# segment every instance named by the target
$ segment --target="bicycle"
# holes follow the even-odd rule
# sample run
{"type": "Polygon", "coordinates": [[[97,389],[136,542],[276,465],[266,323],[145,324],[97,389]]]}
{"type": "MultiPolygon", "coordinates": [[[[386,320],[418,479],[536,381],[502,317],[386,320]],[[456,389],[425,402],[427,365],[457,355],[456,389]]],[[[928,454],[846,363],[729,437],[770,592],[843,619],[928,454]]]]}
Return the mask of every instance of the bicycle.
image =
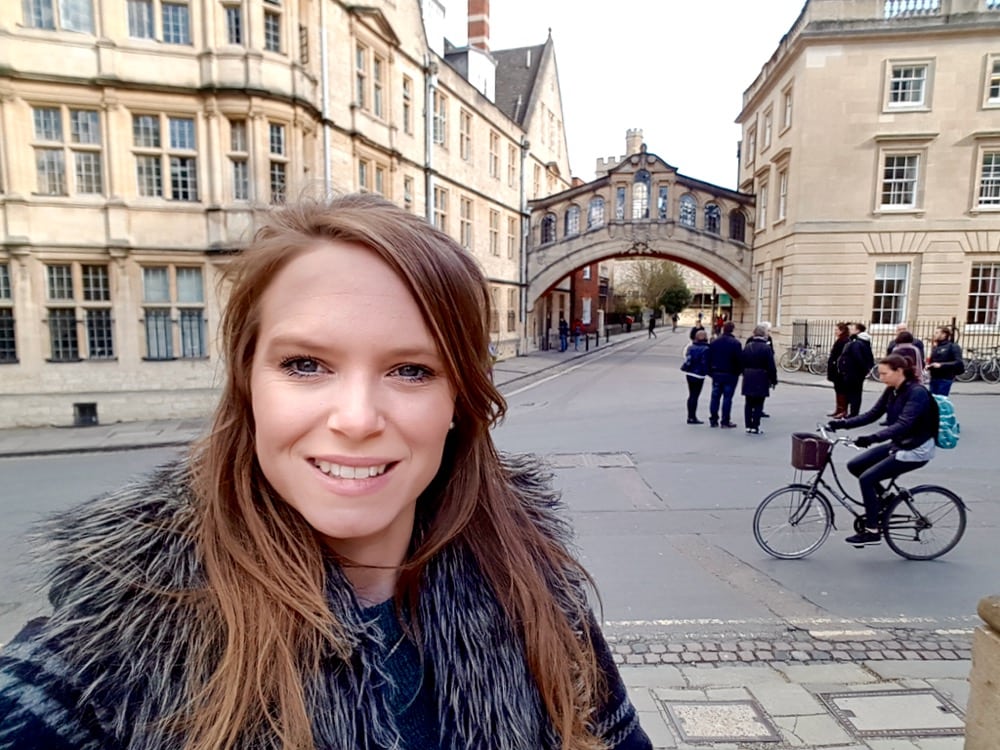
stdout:
{"type": "Polygon", "coordinates": [[[786,372],[790,373],[803,369],[807,369],[814,374],[821,374],[826,372],[826,361],[817,346],[806,344],[798,344],[790,347],[779,358],[778,365],[786,372]]]}
{"type": "MultiPolygon", "coordinates": [[[[758,505],[753,520],[754,538],[764,551],[779,559],[801,559],[814,552],[825,542],[836,525],[830,495],[854,517],[853,527],[857,533],[863,532],[865,524],[864,504],[845,491],[833,462],[834,447],[840,443],[855,446],[850,437],[830,437],[824,426],[817,426],[817,433],[792,433],[792,466],[800,471],[816,471],[810,481],[796,481],[771,493],[758,505]],[[833,477],[833,485],[825,480],[828,467],[833,477]]],[[[961,498],[949,489],[934,485],[921,485],[907,489],[893,479],[878,492],[882,507],[879,528],[892,552],[910,560],[931,560],[946,554],[958,544],[965,531],[967,509],[961,498]]]]}

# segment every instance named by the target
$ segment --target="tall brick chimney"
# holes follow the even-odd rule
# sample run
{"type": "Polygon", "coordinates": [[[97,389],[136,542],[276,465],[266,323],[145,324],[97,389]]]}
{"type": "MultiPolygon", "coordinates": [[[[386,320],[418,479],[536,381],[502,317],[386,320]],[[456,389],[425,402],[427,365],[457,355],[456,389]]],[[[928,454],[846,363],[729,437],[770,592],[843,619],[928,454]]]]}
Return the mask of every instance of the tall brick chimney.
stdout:
{"type": "Polygon", "coordinates": [[[468,0],[468,46],[476,48],[489,52],[489,0],[468,0]]]}

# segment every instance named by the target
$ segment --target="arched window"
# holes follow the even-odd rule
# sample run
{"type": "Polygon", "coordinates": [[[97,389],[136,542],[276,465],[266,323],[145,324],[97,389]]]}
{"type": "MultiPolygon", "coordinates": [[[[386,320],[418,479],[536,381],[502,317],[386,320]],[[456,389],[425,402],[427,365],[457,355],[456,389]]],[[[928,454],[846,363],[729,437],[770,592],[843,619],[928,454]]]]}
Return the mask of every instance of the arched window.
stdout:
{"type": "Polygon", "coordinates": [[[705,221],[704,225],[705,231],[718,235],[721,234],[721,209],[715,203],[705,206],[705,221]]]}
{"type": "Polygon", "coordinates": [[[745,242],[746,219],[744,213],[738,209],[734,209],[729,216],[729,238],[740,242],[745,242]]]}
{"type": "Polygon", "coordinates": [[[632,191],[632,219],[649,219],[650,181],[650,175],[648,171],[644,170],[640,170],[635,173],[632,191]]]}
{"type": "Polygon", "coordinates": [[[543,218],[541,226],[541,244],[551,243],[556,241],[556,230],[557,220],[555,214],[551,213],[547,213],[543,218]]]}
{"type": "Polygon", "coordinates": [[[668,187],[664,185],[661,185],[658,190],[658,199],[657,203],[658,211],[658,218],[661,220],[666,220],[668,216],[668,187]]]}
{"type": "Polygon", "coordinates": [[[580,231],[580,208],[576,205],[571,205],[567,210],[565,216],[564,236],[568,237],[578,235],[580,231]]]}
{"type": "Polygon", "coordinates": [[[599,197],[595,197],[590,200],[588,211],[587,229],[590,230],[604,225],[605,219],[605,202],[603,198],[599,197]]]}
{"type": "Polygon", "coordinates": [[[697,203],[693,196],[688,194],[681,197],[680,201],[679,218],[679,222],[683,225],[691,227],[696,227],[697,203]]]}

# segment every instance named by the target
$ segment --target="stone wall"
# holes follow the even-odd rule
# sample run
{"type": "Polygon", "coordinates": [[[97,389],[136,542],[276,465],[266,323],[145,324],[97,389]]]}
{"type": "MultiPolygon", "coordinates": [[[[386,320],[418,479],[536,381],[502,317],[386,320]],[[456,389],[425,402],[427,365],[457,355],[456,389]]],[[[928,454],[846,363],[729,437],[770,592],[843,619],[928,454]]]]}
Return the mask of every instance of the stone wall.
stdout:
{"type": "Polygon", "coordinates": [[[970,677],[971,689],[966,720],[965,750],[996,750],[1000,736],[1000,595],[982,598],[977,609],[985,624],[975,631],[973,642],[972,669],[970,677]]]}

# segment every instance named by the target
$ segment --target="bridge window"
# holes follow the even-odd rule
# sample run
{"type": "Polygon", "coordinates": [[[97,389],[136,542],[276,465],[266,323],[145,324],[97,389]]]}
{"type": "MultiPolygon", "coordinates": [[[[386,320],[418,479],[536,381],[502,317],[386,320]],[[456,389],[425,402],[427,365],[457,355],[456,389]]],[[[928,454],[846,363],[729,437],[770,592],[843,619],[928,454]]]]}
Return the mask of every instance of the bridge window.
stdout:
{"type": "Polygon", "coordinates": [[[578,235],[580,231],[580,208],[576,205],[572,205],[566,210],[565,219],[564,236],[571,236],[578,235]]]}
{"type": "Polygon", "coordinates": [[[615,216],[617,221],[623,221],[625,213],[625,187],[618,187],[616,190],[616,201],[615,216]]]}
{"type": "Polygon", "coordinates": [[[668,216],[668,190],[667,186],[660,186],[658,190],[658,199],[657,203],[658,217],[661,220],[666,220],[668,216]]]}
{"type": "Polygon", "coordinates": [[[721,211],[718,205],[714,204],[708,204],[705,209],[705,222],[704,227],[706,231],[715,234],[721,234],[721,211]]]}
{"type": "Polygon", "coordinates": [[[692,227],[696,227],[697,203],[693,196],[689,195],[684,195],[680,200],[680,211],[679,220],[682,225],[692,227]]]}
{"type": "Polygon", "coordinates": [[[730,239],[745,243],[746,218],[743,212],[737,209],[732,211],[729,216],[729,235],[730,239]]]}
{"type": "Polygon", "coordinates": [[[589,204],[587,229],[590,230],[604,225],[605,219],[605,202],[603,198],[599,197],[594,197],[589,204]]]}
{"type": "Polygon", "coordinates": [[[650,179],[650,175],[648,171],[644,170],[639,170],[634,177],[632,195],[632,219],[649,219],[650,179]]]}
{"type": "Polygon", "coordinates": [[[543,218],[541,226],[541,244],[545,244],[555,242],[556,238],[556,226],[557,220],[555,214],[551,213],[547,213],[543,218]]]}

